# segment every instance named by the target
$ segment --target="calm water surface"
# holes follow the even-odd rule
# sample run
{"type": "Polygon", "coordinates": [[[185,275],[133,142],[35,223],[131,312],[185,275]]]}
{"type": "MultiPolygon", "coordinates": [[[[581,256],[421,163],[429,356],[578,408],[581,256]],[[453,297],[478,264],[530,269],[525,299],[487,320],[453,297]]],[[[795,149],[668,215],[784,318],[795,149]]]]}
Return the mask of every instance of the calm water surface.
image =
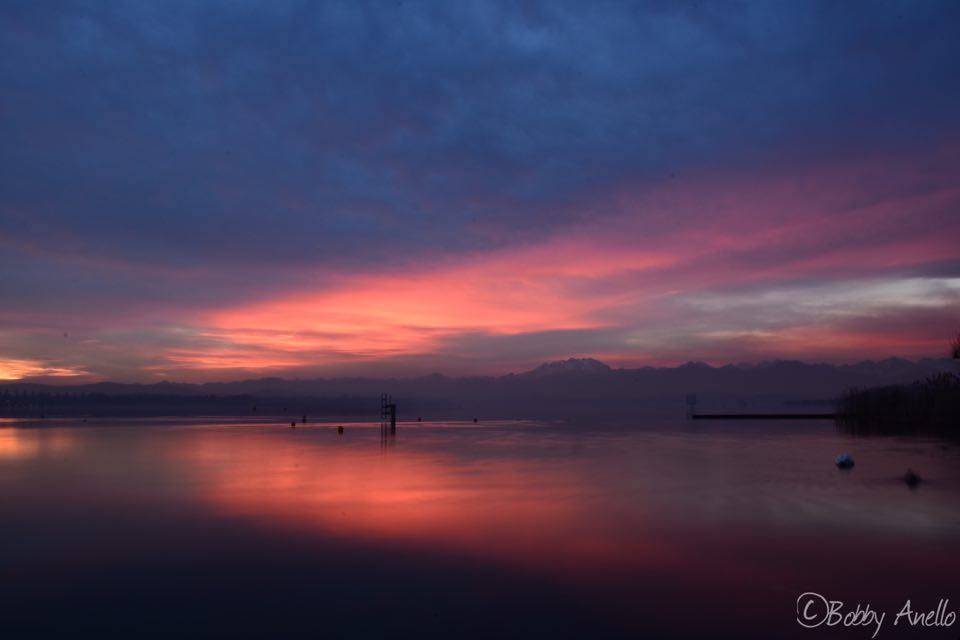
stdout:
{"type": "MultiPolygon", "coordinates": [[[[185,422],[156,421],[96,423],[0,423],[0,637],[431,637],[870,638],[873,629],[802,630],[796,623],[795,599],[806,590],[896,613],[909,597],[918,609],[933,609],[946,596],[960,609],[960,448],[936,440],[854,439],[837,433],[829,423],[629,424],[607,427],[517,423],[401,425],[398,436],[383,442],[375,425],[348,425],[340,436],[333,425],[298,426],[209,420],[185,422]],[[840,452],[850,452],[858,462],[851,472],[840,472],[831,461],[840,452]],[[927,481],[912,491],[899,479],[909,466],[927,481]]],[[[958,638],[960,626],[902,634],[889,621],[878,637],[958,638]]]]}

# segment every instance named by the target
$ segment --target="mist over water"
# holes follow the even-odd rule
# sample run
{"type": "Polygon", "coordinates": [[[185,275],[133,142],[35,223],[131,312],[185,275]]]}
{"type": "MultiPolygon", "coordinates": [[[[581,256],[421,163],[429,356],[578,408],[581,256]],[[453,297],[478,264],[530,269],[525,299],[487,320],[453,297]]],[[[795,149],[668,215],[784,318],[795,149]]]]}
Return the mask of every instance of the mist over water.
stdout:
{"type": "MultiPolygon", "coordinates": [[[[433,637],[824,637],[796,625],[795,599],[807,591],[896,611],[910,597],[917,608],[934,609],[939,598],[957,596],[960,530],[960,447],[933,439],[855,438],[837,432],[829,422],[695,424],[639,418],[613,425],[524,422],[401,424],[397,437],[384,439],[374,424],[348,424],[340,436],[334,424],[297,425],[230,420],[58,422],[35,428],[14,420],[0,424],[1,628],[13,637],[108,633],[123,637],[250,637],[274,634],[314,637],[385,637],[402,633],[433,637]],[[849,451],[858,463],[849,473],[834,468],[833,457],[849,451]],[[899,479],[909,466],[926,480],[913,491],[899,479]]],[[[956,637],[955,629],[923,629],[923,637],[956,637]]],[[[889,621],[879,637],[900,637],[889,621]]]]}

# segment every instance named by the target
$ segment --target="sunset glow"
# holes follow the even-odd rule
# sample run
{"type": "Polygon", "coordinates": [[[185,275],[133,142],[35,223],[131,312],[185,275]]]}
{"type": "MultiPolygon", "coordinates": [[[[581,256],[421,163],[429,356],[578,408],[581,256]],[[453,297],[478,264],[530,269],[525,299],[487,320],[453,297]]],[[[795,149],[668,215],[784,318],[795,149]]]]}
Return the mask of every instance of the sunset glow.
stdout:
{"type": "Polygon", "coordinates": [[[219,638],[618,639],[888,637],[944,632],[960,618],[956,595],[960,510],[960,1],[585,0],[191,0],[4,0],[0,5],[0,508],[0,638],[219,638]]]}
{"type": "MultiPolygon", "coordinates": [[[[751,45],[752,72],[742,75],[743,51],[728,44],[728,31],[678,13],[644,36],[605,37],[614,20],[583,23],[560,11],[543,32],[508,11],[497,19],[516,26],[515,37],[462,27],[497,53],[478,69],[469,37],[453,38],[438,24],[394,16],[416,42],[368,42],[360,54],[318,32],[308,66],[283,96],[264,89],[265,103],[242,109],[249,87],[272,87],[289,63],[253,36],[241,46],[198,47],[187,25],[164,13],[139,21],[131,36],[100,30],[96,47],[76,25],[98,22],[78,14],[76,23],[27,12],[1,28],[10,48],[5,103],[4,197],[0,205],[0,266],[5,276],[0,311],[0,380],[44,380],[205,381],[257,376],[501,374],[572,356],[594,356],[622,366],[792,358],[828,362],[943,356],[960,316],[960,131],[953,116],[960,104],[945,38],[931,35],[899,46],[905,17],[878,15],[868,37],[861,21],[830,23],[838,39],[824,42],[821,19],[772,19],[758,6],[756,17],[716,17],[751,45]],[[106,79],[124,71],[124,52],[157,46],[150,23],[169,36],[169,51],[140,59],[143,80],[118,97],[106,79]],[[848,41],[882,41],[868,56],[847,56],[848,41]],[[363,73],[344,74],[329,60],[364,58],[363,73]],[[102,103],[125,115],[101,137],[102,103]],[[436,42],[444,42],[449,67],[435,68],[436,42]],[[150,67],[170,53],[183,63],[150,67]],[[810,50],[830,58],[810,67],[810,50]]],[[[320,20],[346,33],[357,27],[347,14],[320,20]]],[[[937,20],[917,11],[913,29],[938,32],[937,20]]]]}

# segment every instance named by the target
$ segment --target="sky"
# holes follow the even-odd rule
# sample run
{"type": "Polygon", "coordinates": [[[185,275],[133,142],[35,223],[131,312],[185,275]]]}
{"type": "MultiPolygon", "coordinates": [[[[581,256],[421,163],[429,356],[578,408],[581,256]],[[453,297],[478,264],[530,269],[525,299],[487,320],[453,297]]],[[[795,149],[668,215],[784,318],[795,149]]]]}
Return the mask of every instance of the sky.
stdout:
{"type": "Polygon", "coordinates": [[[374,2],[10,2],[0,6],[0,380],[207,381],[266,376],[382,376],[503,374],[559,358],[594,356],[614,366],[672,365],[692,360],[718,364],[783,358],[831,362],[945,355],[960,325],[960,8],[956,2],[374,2]]]}

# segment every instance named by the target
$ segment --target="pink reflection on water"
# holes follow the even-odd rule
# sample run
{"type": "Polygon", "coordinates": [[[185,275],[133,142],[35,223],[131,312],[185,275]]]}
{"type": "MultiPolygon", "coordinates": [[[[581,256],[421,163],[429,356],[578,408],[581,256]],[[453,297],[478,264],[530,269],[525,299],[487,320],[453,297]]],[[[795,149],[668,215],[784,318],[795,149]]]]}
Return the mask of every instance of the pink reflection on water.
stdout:
{"type": "Polygon", "coordinates": [[[282,437],[241,438],[224,451],[222,435],[211,433],[192,439],[189,449],[176,453],[186,463],[203,469],[202,499],[220,512],[253,520],[263,526],[347,538],[355,542],[486,558],[514,566],[572,573],[622,563],[626,557],[633,566],[671,561],[673,550],[655,535],[639,536],[620,528],[627,508],[632,526],[642,526],[644,504],[619,505],[569,464],[516,457],[469,459],[446,454],[405,449],[403,444],[387,450],[374,449],[369,441],[321,447],[282,437]]]}
{"type": "Polygon", "coordinates": [[[947,589],[960,564],[948,551],[957,538],[957,520],[934,492],[918,501],[884,478],[883,465],[898,464],[904,454],[880,449],[864,453],[864,466],[881,467],[880,484],[866,474],[839,477],[830,466],[804,468],[806,456],[817,460],[836,445],[833,439],[745,439],[633,434],[598,447],[588,441],[582,455],[565,455],[568,440],[501,434],[479,437],[476,432],[435,437],[409,430],[391,448],[380,449],[370,431],[349,427],[346,439],[325,428],[265,430],[224,439],[224,432],[196,432],[171,455],[198,474],[197,495],[206,507],[227,518],[239,518],[275,535],[345,540],[364,546],[422,553],[424,558],[463,557],[545,577],[593,595],[595,606],[627,627],[648,628],[652,617],[676,628],[710,626],[703,620],[683,619],[685,603],[696,602],[698,608],[722,619],[726,628],[777,628],[786,637],[798,636],[788,612],[796,595],[818,587],[837,596],[871,598],[892,607],[903,594],[902,576],[923,575],[925,584],[910,579],[912,593],[947,589]],[[795,486],[797,469],[810,480],[795,486]],[[740,618],[730,612],[740,610],[753,612],[740,618]]]}
{"type": "Polygon", "coordinates": [[[3,426],[3,422],[0,422],[0,460],[21,460],[37,458],[49,455],[59,455],[68,451],[74,446],[74,440],[68,431],[58,430],[52,433],[45,433],[39,430],[3,426]]]}
{"type": "MultiPolygon", "coordinates": [[[[138,548],[151,559],[158,550],[173,556],[238,548],[244,558],[263,553],[265,565],[347,551],[359,559],[404,557],[426,570],[481,566],[513,580],[554,587],[584,603],[599,620],[652,637],[760,637],[816,637],[797,628],[791,609],[798,594],[808,590],[894,609],[910,596],[922,606],[956,593],[960,561],[954,551],[960,532],[958,451],[940,443],[875,439],[853,440],[818,425],[672,425],[605,432],[531,424],[402,426],[398,437],[383,447],[375,427],[348,424],[342,437],[332,425],[288,426],[210,421],[157,421],[78,428],[0,429],[9,456],[0,458],[0,481],[6,482],[5,505],[40,532],[83,531],[93,511],[103,518],[85,538],[87,553],[78,553],[72,533],[51,547],[43,535],[31,538],[43,552],[17,559],[28,576],[38,562],[70,572],[95,571],[105,557],[123,565],[138,548]],[[840,446],[853,452],[858,462],[853,474],[838,473],[831,459],[840,446]],[[896,477],[906,465],[919,469],[929,482],[913,493],[896,477]],[[118,536],[113,532],[130,518],[136,535],[118,536]]],[[[478,576],[468,573],[443,577],[466,597],[478,576]]],[[[377,585],[362,583],[364,593],[378,598],[377,585]]],[[[323,577],[335,581],[352,579],[343,573],[323,577]]],[[[231,570],[222,577],[226,584],[237,577],[231,570]]]]}

